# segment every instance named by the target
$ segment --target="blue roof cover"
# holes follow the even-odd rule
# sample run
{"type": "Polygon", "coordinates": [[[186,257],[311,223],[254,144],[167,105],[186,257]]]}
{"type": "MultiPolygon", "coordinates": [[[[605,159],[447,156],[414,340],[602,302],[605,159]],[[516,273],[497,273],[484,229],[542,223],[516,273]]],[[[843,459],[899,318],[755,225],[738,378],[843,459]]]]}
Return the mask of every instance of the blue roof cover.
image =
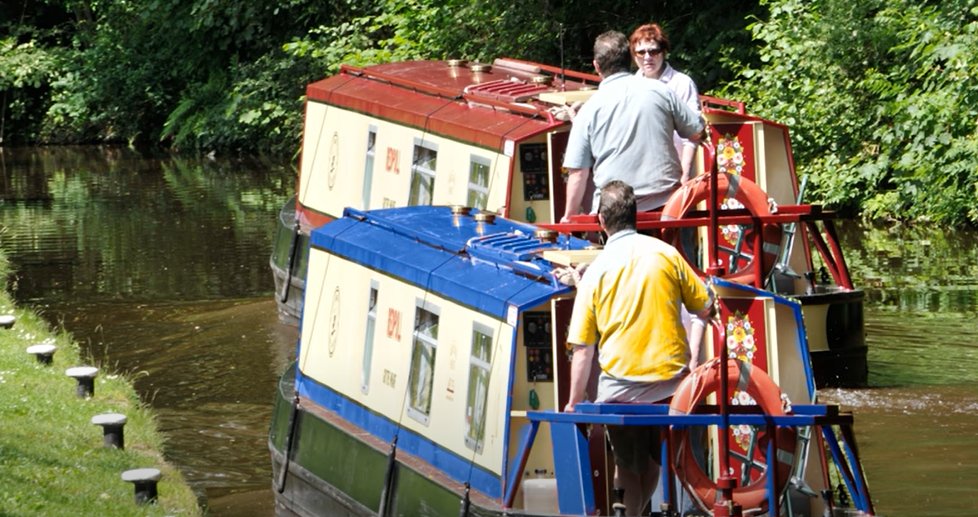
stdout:
{"type": "Polygon", "coordinates": [[[492,222],[476,220],[477,209],[466,215],[457,215],[447,206],[413,206],[364,211],[347,208],[343,217],[314,230],[311,236],[311,246],[385,273],[484,313],[505,319],[510,305],[522,311],[537,305],[556,295],[573,290],[556,281],[552,273],[556,266],[541,258],[537,252],[549,249],[583,249],[591,245],[588,241],[560,234],[554,244],[534,237],[538,227],[497,217],[492,222]]]}

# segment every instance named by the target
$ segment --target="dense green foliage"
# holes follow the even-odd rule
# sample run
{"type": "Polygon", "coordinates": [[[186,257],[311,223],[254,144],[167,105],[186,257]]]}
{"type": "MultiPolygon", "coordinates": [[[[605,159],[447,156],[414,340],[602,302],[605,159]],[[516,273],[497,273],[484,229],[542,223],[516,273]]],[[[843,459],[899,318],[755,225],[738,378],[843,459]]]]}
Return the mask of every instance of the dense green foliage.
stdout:
{"type": "Polygon", "coordinates": [[[22,5],[0,7],[0,32],[9,27],[11,35],[0,41],[0,88],[5,96],[2,119],[9,124],[0,134],[9,142],[90,142],[107,141],[160,142],[173,147],[212,150],[236,149],[294,151],[298,144],[302,117],[301,99],[306,84],[336,71],[341,63],[364,64],[406,59],[451,57],[488,60],[505,55],[590,69],[590,46],[596,34],[613,28],[627,31],[655,18],[674,34],[674,62],[702,72],[693,74],[705,85],[724,77],[717,63],[718,48],[749,49],[745,15],[757,8],[755,1],[729,0],[699,11],[678,0],[637,0],[500,2],[492,0],[290,0],[267,4],[214,0],[100,2],[91,0],[24,0],[22,5]]]}
{"type": "Polygon", "coordinates": [[[974,0],[954,0],[924,3],[907,0],[765,0],[771,15],[750,27],[759,45],[760,65],[742,66],[739,81],[726,85],[724,93],[747,102],[754,111],[791,126],[795,159],[800,171],[812,175],[812,199],[863,211],[869,217],[907,218],[957,224],[978,222],[978,118],[978,92],[969,80],[978,73],[978,9],[974,0]]]}
{"type": "Polygon", "coordinates": [[[799,169],[812,178],[808,199],[880,217],[916,218],[955,223],[978,223],[978,148],[975,133],[978,92],[968,86],[978,55],[975,0],[912,2],[908,0],[729,0],[695,4],[677,0],[526,0],[518,3],[489,0],[289,0],[267,3],[201,0],[102,2],[91,0],[24,0],[17,5],[0,4],[0,54],[0,137],[8,143],[129,141],[152,142],[181,149],[295,152],[300,139],[304,85],[336,71],[341,63],[364,64],[406,59],[451,57],[486,60],[505,55],[589,70],[593,37],[609,28],[629,32],[637,25],[653,20],[665,25],[673,42],[672,64],[690,73],[705,93],[745,100],[751,112],[789,124],[799,169]]]}

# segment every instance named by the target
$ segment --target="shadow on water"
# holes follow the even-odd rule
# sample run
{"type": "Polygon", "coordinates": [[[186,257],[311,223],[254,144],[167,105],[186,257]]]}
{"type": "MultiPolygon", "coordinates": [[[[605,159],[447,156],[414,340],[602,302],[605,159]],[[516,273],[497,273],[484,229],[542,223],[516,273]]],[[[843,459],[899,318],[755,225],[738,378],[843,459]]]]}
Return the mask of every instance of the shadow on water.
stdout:
{"type": "MultiPolygon", "coordinates": [[[[0,244],[18,270],[9,287],[20,303],[31,306],[72,333],[98,365],[131,374],[142,397],[153,406],[169,439],[167,454],[190,481],[213,516],[268,516],[273,514],[266,435],[275,379],[293,354],[297,330],[278,324],[268,259],[277,211],[294,187],[294,171],[285,165],[251,158],[213,160],[137,153],[128,149],[83,147],[79,148],[0,149],[0,244]]],[[[855,411],[857,435],[878,513],[888,516],[978,516],[978,446],[978,235],[929,227],[865,227],[849,224],[840,228],[853,280],[867,292],[866,319],[871,388],[859,390],[822,390],[821,398],[855,411]]]]}

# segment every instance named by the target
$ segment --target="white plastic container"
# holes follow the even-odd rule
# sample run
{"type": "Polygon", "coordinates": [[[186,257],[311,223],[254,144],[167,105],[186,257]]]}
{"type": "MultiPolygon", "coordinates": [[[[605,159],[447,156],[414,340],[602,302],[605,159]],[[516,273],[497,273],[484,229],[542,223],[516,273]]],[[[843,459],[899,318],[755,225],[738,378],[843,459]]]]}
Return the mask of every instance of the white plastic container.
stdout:
{"type": "Polygon", "coordinates": [[[523,480],[522,484],[523,502],[523,507],[525,511],[530,512],[559,514],[557,492],[557,484],[555,478],[529,478],[523,480]]]}

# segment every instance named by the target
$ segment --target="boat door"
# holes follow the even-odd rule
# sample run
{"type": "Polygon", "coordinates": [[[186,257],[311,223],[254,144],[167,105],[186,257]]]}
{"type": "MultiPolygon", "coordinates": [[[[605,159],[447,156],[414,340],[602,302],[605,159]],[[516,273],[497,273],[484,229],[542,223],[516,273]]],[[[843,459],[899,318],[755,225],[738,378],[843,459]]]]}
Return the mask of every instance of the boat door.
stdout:
{"type": "Polygon", "coordinates": [[[555,223],[560,221],[564,214],[566,195],[566,180],[564,176],[562,164],[568,139],[569,132],[552,132],[548,134],[547,142],[548,146],[548,162],[550,165],[550,173],[552,189],[550,211],[550,220],[555,223]]]}
{"type": "MultiPolygon", "coordinates": [[[[566,182],[565,171],[562,165],[566,148],[568,143],[569,131],[547,133],[547,140],[552,190],[550,215],[552,223],[558,223],[565,213],[566,195],[566,182]]],[[[581,213],[590,213],[595,186],[589,177],[582,201],[581,213]]]]}

